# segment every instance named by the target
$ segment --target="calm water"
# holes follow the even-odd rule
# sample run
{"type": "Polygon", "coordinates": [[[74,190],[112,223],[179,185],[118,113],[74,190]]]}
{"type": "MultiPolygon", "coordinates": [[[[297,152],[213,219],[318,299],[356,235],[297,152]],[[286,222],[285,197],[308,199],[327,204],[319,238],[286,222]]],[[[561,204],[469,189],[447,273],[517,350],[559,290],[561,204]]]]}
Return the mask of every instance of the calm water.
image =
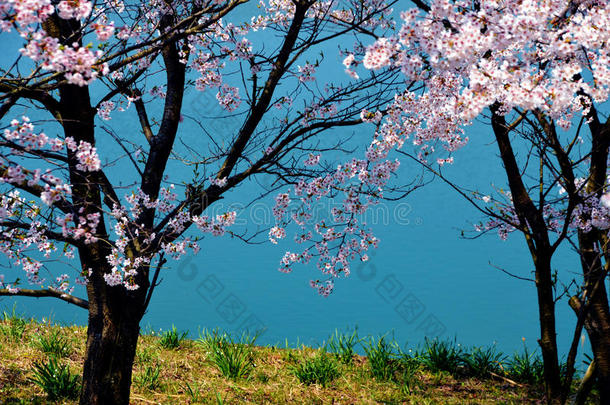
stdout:
{"type": "MultiPolygon", "coordinates": [[[[511,352],[521,348],[523,336],[531,347],[535,346],[538,334],[535,290],[533,284],[510,277],[493,267],[497,266],[522,276],[530,276],[532,265],[522,237],[513,233],[507,241],[501,241],[495,234],[474,240],[460,238],[461,229],[470,231],[481,216],[443,182],[436,181],[402,201],[384,205],[370,221],[381,240],[380,248],[372,253],[370,262],[355,264],[351,277],[337,281],[335,292],[328,298],[319,297],[307,284],[309,279],[319,277],[315,266],[297,266],[291,275],[277,272],[277,265],[287,246],[270,244],[250,245],[231,237],[205,238],[200,254],[171,264],[155,294],[142,324],[153,329],[176,327],[190,330],[195,337],[199,328],[219,328],[236,331],[246,327],[265,327],[260,343],[299,342],[317,345],[336,328],[342,329],[357,325],[361,334],[379,334],[392,331],[401,343],[419,344],[425,336],[455,337],[464,344],[473,345],[497,344],[502,351],[511,352]]],[[[501,170],[493,145],[486,146],[490,136],[477,127],[479,133],[464,150],[456,155],[456,164],[446,169],[447,176],[463,184],[492,192],[492,184],[502,185],[501,170]]],[[[51,316],[58,321],[86,323],[86,315],[83,310],[49,299],[19,299],[19,309],[37,317],[51,316]]],[[[574,320],[566,301],[558,304],[558,337],[561,349],[567,351],[574,320]]],[[[251,231],[268,223],[270,203],[264,201],[240,215],[241,223],[251,231]]],[[[219,212],[235,202],[249,201],[256,188],[248,185],[222,203],[219,212]]],[[[563,271],[576,264],[568,257],[558,257],[553,265],[563,271]]],[[[8,306],[12,300],[4,299],[1,304],[8,306]]],[[[328,209],[321,206],[320,216],[328,209]]],[[[403,167],[404,172],[415,168],[403,167]]]]}
{"type": "MultiPolygon", "coordinates": [[[[515,233],[504,243],[495,234],[474,240],[460,238],[461,229],[472,231],[472,223],[481,219],[477,211],[445,184],[436,181],[400,202],[382,205],[370,222],[381,241],[379,249],[372,254],[369,262],[355,265],[349,278],[337,281],[335,292],[328,298],[319,297],[307,284],[310,279],[320,277],[315,265],[295,267],[293,273],[287,275],[277,271],[278,263],[288,245],[251,245],[229,237],[204,239],[199,255],[171,265],[162,275],[163,281],[157,290],[142,324],[153,329],[176,327],[190,330],[195,338],[199,328],[218,328],[236,331],[246,327],[266,327],[259,343],[300,342],[313,345],[320,344],[334,329],[358,326],[361,335],[393,332],[401,343],[419,344],[425,336],[455,337],[466,345],[486,345],[496,343],[501,350],[509,352],[522,348],[522,337],[534,348],[538,332],[535,288],[533,284],[512,278],[492,266],[497,266],[524,277],[531,276],[532,265],[522,237],[515,233]]],[[[455,155],[456,163],[444,170],[447,176],[460,184],[491,194],[493,186],[504,187],[502,168],[489,132],[482,126],[471,128],[469,145],[455,155]]],[[[50,316],[57,321],[85,324],[87,317],[83,310],[52,299],[5,299],[0,300],[0,306],[9,307],[17,300],[19,310],[38,318],[50,316]]],[[[263,201],[240,215],[241,226],[251,231],[270,225],[271,202],[263,201]]],[[[566,303],[562,300],[557,307],[559,345],[566,352],[575,321],[566,303]]],[[[216,210],[221,211],[232,203],[247,204],[259,190],[253,182],[227,197],[216,210]]],[[[195,111],[211,108],[216,100],[191,93],[187,107],[195,111]]],[[[120,124],[125,134],[139,134],[134,112],[130,110],[120,124]]],[[[579,268],[569,256],[558,256],[553,265],[562,272],[579,268]]],[[[101,138],[98,145],[103,158],[119,150],[112,140],[101,138]]],[[[108,171],[110,177],[118,181],[128,166],[118,164],[108,171]]],[[[404,178],[410,178],[420,170],[411,164],[400,168],[404,178]]],[[[199,139],[189,133],[186,121],[181,128],[188,144],[195,144],[199,139]]],[[[324,72],[331,75],[343,75],[340,61],[329,58],[337,66],[324,72]]],[[[2,47],[17,49],[21,43],[4,41],[2,47]]],[[[11,52],[1,52],[0,61],[5,66],[11,52]]],[[[214,121],[218,128],[231,129],[231,123],[214,121]]],[[[321,207],[319,215],[328,215],[329,207],[321,207]]],[[[360,140],[364,145],[370,135],[364,132],[360,140]]],[[[333,43],[328,52],[337,51],[333,43]]]]}

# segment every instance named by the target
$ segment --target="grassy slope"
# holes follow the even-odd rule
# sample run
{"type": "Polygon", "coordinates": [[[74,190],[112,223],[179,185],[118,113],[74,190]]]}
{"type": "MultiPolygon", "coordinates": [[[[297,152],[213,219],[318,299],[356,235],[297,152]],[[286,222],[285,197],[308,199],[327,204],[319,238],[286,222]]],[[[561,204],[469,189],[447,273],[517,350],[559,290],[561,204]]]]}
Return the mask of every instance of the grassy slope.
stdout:
{"type": "MultiPolygon", "coordinates": [[[[502,380],[463,378],[457,379],[447,373],[420,371],[416,374],[417,387],[408,395],[398,382],[379,381],[371,377],[366,357],[355,356],[351,365],[340,364],[340,376],[326,387],[301,384],[291,368],[317,353],[312,348],[288,349],[273,347],[253,347],[254,367],[248,378],[235,381],[225,378],[209,360],[205,348],[193,341],[185,340],[178,349],[166,349],[161,347],[158,336],[143,335],[139,342],[134,370],[134,380],[131,399],[133,404],[178,404],[201,403],[248,404],[365,404],[388,403],[425,404],[510,404],[537,403],[541,393],[532,387],[512,385],[502,380]],[[151,389],[136,382],[144,372],[146,368],[155,369],[158,364],[160,372],[158,387],[151,389]],[[199,396],[199,401],[193,401],[186,388],[187,383],[199,396]]],[[[40,348],[38,342],[39,336],[48,336],[55,331],[69,342],[70,354],[61,361],[67,364],[72,372],[78,374],[82,365],[86,334],[85,328],[74,326],[55,326],[28,321],[23,324],[23,334],[19,337],[20,331],[11,332],[12,324],[5,320],[0,322],[0,403],[76,403],[76,401],[64,400],[55,402],[47,401],[43,390],[30,381],[34,363],[46,361],[48,357],[40,348]]]]}

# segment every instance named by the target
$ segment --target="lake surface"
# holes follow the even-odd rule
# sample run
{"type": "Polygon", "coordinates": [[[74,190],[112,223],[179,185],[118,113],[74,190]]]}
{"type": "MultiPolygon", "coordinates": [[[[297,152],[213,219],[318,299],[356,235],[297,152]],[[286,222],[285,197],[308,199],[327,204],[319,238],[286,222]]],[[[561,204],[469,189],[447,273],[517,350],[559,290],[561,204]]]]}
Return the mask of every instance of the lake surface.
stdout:
{"type": "MultiPolygon", "coordinates": [[[[361,335],[378,335],[392,331],[400,343],[420,344],[425,337],[454,338],[466,345],[496,345],[507,353],[522,349],[522,337],[530,347],[535,347],[538,334],[536,296],[533,283],[510,277],[494,266],[525,277],[531,277],[532,265],[522,235],[512,233],[507,241],[501,241],[495,233],[473,240],[461,238],[461,229],[472,231],[472,223],[481,220],[479,213],[445,184],[438,180],[398,202],[384,204],[369,221],[382,241],[367,263],[355,263],[350,278],[338,280],[335,290],[327,299],[319,296],[307,284],[310,279],[320,277],[315,265],[296,266],[292,274],[281,274],[276,268],[287,246],[270,244],[250,245],[231,237],[205,238],[200,254],[172,263],[164,273],[142,325],[155,330],[176,326],[180,329],[188,329],[195,338],[200,328],[219,328],[232,331],[265,327],[258,341],[263,344],[290,343],[320,344],[334,330],[357,326],[361,335]]],[[[445,169],[446,175],[455,181],[479,190],[492,192],[492,185],[503,186],[501,167],[488,133],[479,125],[469,145],[456,154],[456,164],[445,169]]],[[[18,308],[35,317],[51,317],[58,321],[86,324],[86,314],[83,310],[51,299],[34,299],[20,298],[18,308]]],[[[269,224],[272,203],[265,200],[240,215],[240,224],[251,230],[269,224]]],[[[558,341],[563,352],[567,352],[575,319],[565,300],[558,304],[558,341]]],[[[234,202],[248,201],[256,190],[253,185],[247,185],[217,209],[221,211],[234,202]]],[[[563,271],[578,268],[572,257],[564,254],[557,257],[553,265],[563,271]]],[[[0,305],[10,306],[13,300],[5,298],[0,305]]]]}
{"type": "MultiPolygon", "coordinates": [[[[534,284],[505,275],[498,267],[523,277],[531,277],[532,264],[522,236],[514,233],[504,242],[494,234],[473,240],[460,238],[462,229],[470,232],[481,217],[475,209],[446,184],[438,180],[398,202],[382,204],[369,222],[382,242],[367,263],[355,263],[350,278],[338,280],[334,293],[328,298],[319,297],[308,285],[309,280],[321,277],[314,265],[295,267],[291,275],[277,271],[279,261],[289,244],[270,244],[250,245],[231,237],[207,237],[201,244],[202,252],[179,263],[169,263],[142,325],[155,330],[172,327],[189,330],[194,338],[200,328],[218,328],[234,331],[263,327],[259,342],[265,344],[283,342],[319,345],[333,330],[357,326],[361,335],[379,335],[392,331],[400,343],[420,344],[425,337],[455,338],[466,345],[496,345],[507,353],[522,349],[522,337],[530,347],[535,347],[538,331],[536,294],[534,284]]],[[[486,194],[506,184],[497,151],[487,127],[478,125],[469,129],[470,143],[455,154],[455,164],[446,167],[443,172],[454,182],[486,194]]],[[[56,321],[86,324],[86,311],[52,299],[4,298],[0,301],[0,306],[11,307],[16,300],[19,310],[37,318],[50,317],[56,321]]],[[[240,214],[240,226],[251,231],[271,226],[271,199],[265,199],[240,214]]],[[[564,353],[568,350],[575,319],[565,300],[557,306],[559,346],[564,353]]],[[[213,208],[220,213],[232,203],[245,205],[260,191],[254,182],[239,189],[213,208]]],[[[193,95],[191,90],[188,107],[196,111],[211,108],[216,104],[213,94],[193,95]]],[[[563,274],[580,268],[574,258],[564,252],[555,258],[554,266],[563,274]]],[[[120,130],[128,134],[139,134],[135,112],[128,110],[129,119],[119,119],[120,130]]],[[[98,147],[107,156],[120,149],[110,140],[100,139],[98,147]]],[[[415,165],[404,164],[400,175],[409,178],[421,170],[415,165]]],[[[125,166],[117,164],[107,173],[115,180],[122,178],[125,166]]],[[[324,71],[330,75],[344,75],[340,60],[333,56],[334,70],[324,71]]],[[[211,119],[210,124],[229,132],[231,124],[211,119]]],[[[371,134],[360,130],[358,141],[367,144],[371,134]]],[[[0,59],[4,65],[9,62],[10,52],[3,52],[0,59]]],[[[2,46],[18,49],[21,45],[18,40],[2,46]]],[[[320,208],[320,215],[328,215],[330,206],[320,208]]],[[[186,136],[187,144],[195,144],[198,139],[186,136]]],[[[328,55],[336,51],[334,44],[328,46],[328,55]]],[[[188,133],[186,120],[180,131],[188,133]]]]}

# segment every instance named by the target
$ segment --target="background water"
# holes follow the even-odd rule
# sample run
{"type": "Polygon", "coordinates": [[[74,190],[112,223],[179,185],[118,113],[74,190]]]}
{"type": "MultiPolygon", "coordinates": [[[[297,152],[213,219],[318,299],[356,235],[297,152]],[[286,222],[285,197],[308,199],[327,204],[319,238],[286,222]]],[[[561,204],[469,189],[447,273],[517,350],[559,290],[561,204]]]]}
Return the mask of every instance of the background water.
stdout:
{"type": "MultiPolygon", "coordinates": [[[[265,344],[283,342],[318,345],[336,328],[358,327],[361,335],[392,332],[400,342],[415,345],[422,342],[424,336],[454,338],[466,345],[487,345],[496,343],[501,350],[510,353],[521,348],[524,337],[529,347],[535,347],[538,334],[536,295],[533,283],[511,278],[493,266],[500,267],[524,277],[531,277],[532,264],[522,236],[514,234],[502,242],[495,234],[472,240],[461,238],[461,229],[472,231],[472,223],[481,220],[479,213],[453,190],[441,181],[436,181],[399,202],[384,203],[369,222],[382,242],[367,263],[354,264],[351,277],[337,281],[335,292],[328,298],[319,297],[307,284],[310,279],[320,277],[315,265],[295,267],[293,274],[278,273],[277,266],[288,245],[248,244],[234,237],[205,238],[200,254],[172,264],[162,275],[162,284],[156,291],[142,325],[155,330],[172,327],[189,330],[194,338],[199,328],[219,328],[234,331],[264,327],[258,342],[265,344]]],[[[447,176],[458,184],[490,194],[495,186],[504,187],[502,167],[488,128],[481,124],[469,128],[470,143],[455,155],[455,164],[444,169],[447,176]]],[[[3,297],[0,306],[9,307],[17,301],[19,310],[37,318],[50,317],[56,321],[86,324],[87,316],[84,310],[52,299],[9,298],[3,297]]],[[[240,226],[251,231],[271,225],[271,200],[266,199],[239,214],[240,226]]],[[[575,320],[565,300],[557,305],[559,345],[563,353],[567,352],[575,320]]],[[[259,192],[258,184],[250,182],[213,207],[218,212],[228,209],[231,203],[246,204],[259,192]]],[[[216,104],[212,96],[191,93],[187,106],[191,115],[207,111],[216,104]]],[[[565,252],[559,252],[553,264],[563,274],[572,270],[578,271],[577,263],[565,252]]],[[[120,121],[120,133],[139,134],[132,110],[129,117],[120,121]]],[[[0,62],[5,65],[12,54],[7,49],[20,46],[17,40],[13,45],[3,41],[0,62]]],[[[421,169],[411,164],[403,164],[400,175],[410,178],[421,169]]],[[[98,147],[111,157],[115,147],[110,140],[100,139],[98,147]]],[[[122,179],[124,167],[119,164],[108,171],[111,178],[122,179]]],[[[230,131],[231,122],[208,119],[208,124],[230,131]]],[[[331,60],[337,67],[323,72],[331,77],[343,73],[339,60],[331,60]]],[[[189,134],[189,127],[186,122],[181,128],[182,134],[189,143],[196,144],[197,139],[189,134]]],[[[371,134],[361,130],[356,140],[365,145],[371,134]]],[[[320,208],[320,215],[328,215],[329,206],[320,208]]],[[[174,167],[169,171],[173,174],[182,169],[174,167]]]]}
{"type": "MultiPolygon", "coordinates": [[[[479,213],[446,184],[437,180],[399,202],[384,203],[377,218],[370,221],[382,243],[368,262],[355,264],[350,277],[337,281],[335,291],[327,298],[320,297],[306,283],[319,274],[313,265],[296,267],[291,275],[277,272],[278,262],[287,247],[268,243],[252,245],[231,237],[205,238],[199,254],[171,264],[156,292],[142,324],[153,329],[175,327],[190,330],[195,337],[199,328],[219,328],[233,331],[260,326],[266,328],[259,341],[266,344],[288,341],[317,345],[335,329],[358,326],[360,334],[381,334],[392,330],[400,342],[414,345],[422,342],[424,336],[456,337],[462,344],[483,345],[496,343],[501,350],[509,352],[521,349],[523,336],[530,347],[535,347],[538,334],[536,296],[533,283],[512,278],[494,267],[498,266],[521,276],[531,277],[532,263],[521,234],[512,234],[507,241],[500,240],[495,233],[473,240],[461,238],[461,229],[472,231],[472,223],[480,219],[479,213]]],[[[456,155],[456,163],[446,169],[447,176],[456,182],[490,191],[493,184],[502,185],[501,168],[488,132],[480,125],[471,136],[471,143],[456,155]]],[[[22,299],[16,299],[20,309],[36,317],[51,316],[54,320],[86,324],[86,314],[84,310],[50,299],[22,299]]],[[[575,319],[564,300],[558,303],[558,341],[563,352],[567,351],[575,319]]],[[[264,201],[240,215],[241,223],[251,228],[268,220],[272,203],[264,201]]],[[[557,256],[554,266],[563,270],[577,269],[568,254],[557,256]]],[[[256,188],[251,185],[230,196],[233,201],[248,200],[256,188]]],[[[8,305],[14,300],[5,298],[1,304],[8,305]]]]}

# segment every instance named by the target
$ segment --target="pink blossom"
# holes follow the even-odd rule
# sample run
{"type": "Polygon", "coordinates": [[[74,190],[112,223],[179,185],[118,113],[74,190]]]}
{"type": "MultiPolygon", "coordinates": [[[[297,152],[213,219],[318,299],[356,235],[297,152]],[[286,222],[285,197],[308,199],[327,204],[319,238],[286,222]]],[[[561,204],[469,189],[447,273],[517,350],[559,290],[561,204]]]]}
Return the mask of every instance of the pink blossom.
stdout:
{"type": "Polygon", "coordinates": [[[307,159],[304,163],[307,166],[315,166],[319,163],[320,159],[320,155],[318,153],[317,155],[315,154],[310,153],[307,159]]]}
{"type": "Polygon", "coordinates": [[[85,0],[63,0],[59,2],[57,7],[59,16],[64,19],[72,19],[70,18],[83,19],[88,17],[92,10],[92,6],[90,1],[85,0]]]}

